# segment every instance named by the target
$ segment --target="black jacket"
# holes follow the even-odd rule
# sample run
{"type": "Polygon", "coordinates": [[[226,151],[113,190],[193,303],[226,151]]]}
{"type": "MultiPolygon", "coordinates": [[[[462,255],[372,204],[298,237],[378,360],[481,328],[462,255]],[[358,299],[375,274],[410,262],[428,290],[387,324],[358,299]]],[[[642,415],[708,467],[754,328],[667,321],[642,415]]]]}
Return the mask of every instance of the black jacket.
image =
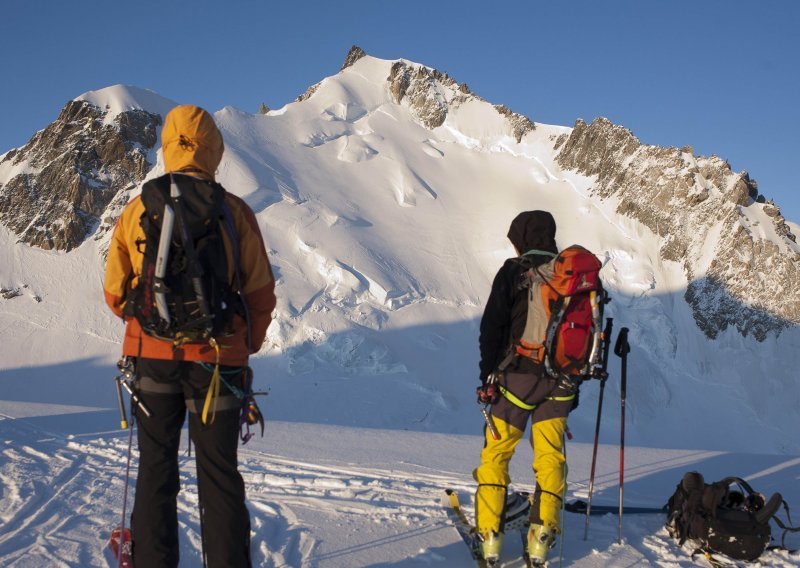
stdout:
{"type": "MultiPolygon", "coordinates": [[[[486,304],[480,326],[479,344],[481,357],[480,362],[480,380],[484,381],[505,357],[514,342],[519,340],[524,329],[527,316],[527,290],[520,287],[526,271],[533,266],[538,266],[550,260],[551,256],[530,251],[558,252],[555,242],[555,221],[550,213],[543,211],[523,212],[515,218],[508,232],[508,236],[512,243],[523,256],[506,260],[494,279],[491,292],[486,304]]],[[[537,372],[537,366],[531,360],[516,360],[511,368],[522,371],[537,372]]]]}

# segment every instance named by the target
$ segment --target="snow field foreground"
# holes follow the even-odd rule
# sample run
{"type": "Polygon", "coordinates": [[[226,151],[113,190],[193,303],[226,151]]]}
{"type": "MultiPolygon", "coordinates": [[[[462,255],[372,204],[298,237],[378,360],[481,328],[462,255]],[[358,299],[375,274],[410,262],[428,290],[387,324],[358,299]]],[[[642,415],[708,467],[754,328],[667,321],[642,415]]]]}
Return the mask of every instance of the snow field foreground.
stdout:
{"type": "MultiPolygon", "coordinates": [[[[254,565],[269,567],[317,567],[416,566],[455,567],[472,565],[467,550],[448,521],[440,499],[444,487],[457,489],[470,514],[474,482],[470,476],[482,444],[481,436],[449,435],[268,421],[266,435],[240,450],[241,471],[247,485],[252,524],[254,565]]],[[[33,420],[4,417],[0,422],[3,443],[0,452],[0,566],[108,566],[107,536],[121,515],[127,432],[58,436],[38,428],[33,420]]],[[[778,489],[792,505],[800,502],[800,459],[783,456],[745,455],[720,452],[667,450],[632,447],[626,448],[626,505],[663,506],[685,471],[699,470],[710,480],[738,474],[767,495],[778,489]]],[[[629,515],[624,518],[624,542],[617,545],[617,516],[592,517],[588,541],[583,541],[584,516],[565,513],[564,565],[580,567],[666,566],[679,568],[705,564],[703,560],[694,561],[667,536],[661,515],[629,515]]],[[[182,455],[179,512],[182,567],[201,566],[201,543],[193,458],[182,455]]],[[[594,504],[616,504],[618,448],[604,444],[600,446],[594,504]]],[[[586,498],[592,444],[569,443],[569,497],[586,498]]],[[[518,489],[532,490],[531,450],[522,443],[510,469],[513,482],[518,489]]],[[[772,551],[750,566],[790,567],[800,565],[800,554],[772,551]]],[[[516,534],[508,534],[504,548],[504,566],[519,566],[520,540],[516,534]]],[[[800,546],[800,535],[787,539],[789,547],[800,546]]]]}

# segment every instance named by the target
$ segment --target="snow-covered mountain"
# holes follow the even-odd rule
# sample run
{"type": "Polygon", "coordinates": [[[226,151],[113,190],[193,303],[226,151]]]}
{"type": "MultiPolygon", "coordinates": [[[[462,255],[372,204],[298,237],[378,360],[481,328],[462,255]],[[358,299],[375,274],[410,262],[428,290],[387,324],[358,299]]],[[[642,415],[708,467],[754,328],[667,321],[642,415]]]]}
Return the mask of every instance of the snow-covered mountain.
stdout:
{"type": "MultiPolygon", "coordinates": [[[[256,210],[278,275],[279,305],[267,344],[256,362],[277,395],[300,401],[311,395],[348,394],[322,418],[333,422],[461,432],[476,428],[472,395],[477,366],[476,329],[494,272],[512,252],[505,235],[510,220],[522,209],[547,209],[556,214],[559,244],[582,243],[603,258],[605,279],[614,299],[606,315],[631,328],[632,437],[645,444],[670,432],[668,444],[678,447],[739,447],[782,452],[800,449],[794,433],[800,396],[794,375],[800,316],[800,290],[796,286],[800,248],[775,204],[764,203],[746,172],[734,173],[723,159],[696,157],[691,150],[641,145],[630,132],[603,119],[570,127],[542,125],[484,100],[447,75],[413,62],[380,60],[353,49],[340,72],[317,83],[293,103],[261,115],[227,107],[215,113],[227,145],[217,179],[256,210]],[[705,424],[703,418],[708,404],[730,408],[730,423],[705,424]],[[350,396],[382,411],[353,414],[350,396]]],[[[119,85],[80,96],[67,104],[58,119],[22,148],[5,153],[0,164],[0,212],[7,232],[0,271],[3,312],[28,318],[31,307],[15,297],[27,289],[47,321],[59,320],[95,352],[111,360],[120,327],[104,313],[99,286],[103,247],[116,214],[145,178],[162,173],[156,134],[165,113],[175,104],[149,91],[119,85]],[[77,277],[50,280],[55,264],[77,277]],[[64,251],[47,253],[27,245],[64,251]],[[89,274],[95,281],[82,289],[89,274]]],[[[33,366],[38,360],[25,345],[41,340],[50,347],[65,342],[50,324],[44,324],[24,336],[5,327],[5,368],[33,366]]]]}
{"type": "MultiPolygon", "coordinates": [[[[800,444],[796,437],[800,394],[795,375],[800,337],[798,225],[782,219],[777,205],[765,202],[746,173],[735,173],[724,160],[679,149],[641,145],[631,132],[602,118],[568,127],[541,124],[484,100],[444,73],[409,61],[377,60],[354,47],[342,68],[281,109],[252,114],[229,107],[215,113],[227,147],[217,178],[254,208],[274,264],[279,302],[266,345],[252,362],[267,421],[267,436],[249,443],[240,454],[253,524],[253,561],[260,566],[465,566],[470,558],[437,504],[443,486],[471,493],[483,422],[476,407],[478,324],[494,273],[513,250],[505,237],[511,219],[521,210],[548,209],[558,220],[558,244],[579,243],[598,253],[613,300],[605,314],[631,330],[627,411],[626,504],[661,506],[685,471],[697,468],[710,480],[739,474],[764,493],[778,491],[797,506],[800,444]]],[[[144,89],[119,85],[82,95],[66,105],[57,119],[23,146],[0,157],[0,565],[101,565],[106,535],[121,513],[127,436],[121,433],[112,381],[123,326],[102,303],[104,255],[115,218],[143,181],[163,173],[158,134],[165,115],[176,103],[144,89]]],[[[588,541],[582,541],[583,518],[566,516],[564,566],[696,565],[668,536],[658,514],[625,519],[625,541],[617,546],[617,518],[594,519],[588,541]]],[[[576,440],[568,445],[569,497],[586,497],[599,385],[588,383],[569,422],[576,440]]],[[[595,489],[597,504],[616,500],[619,426],[619,361],[612,356],[595,489]]],[[[183,565],[201,565],[196,487],[190,459],[182,456],[182,491],[179,498],[183,565]]],[[[510,469],[515,486],[531,490],[530,447],[521,447],[510,469]]],[[[771,551],[762,558],[764,566],[796,567],[799,553],[771,551]]],[[[504,551],[506,566],[514,566],[518,545],[510,537],[504,551]]]]}
{"type": "MultiPolygon", "coordinates": [[[[521,210],[548,209],[557,217],[559,245],[582,243],[604,260],[603,276],[614,299],[606,314],[631,329],[630,437],[644,445],[795,452],[800,392],[794,375],[800,332],[799,245],[775,203],[765,203],[745,171],[737,174],[720,157],[696,157],[691,150],[641,145],[631,132],[602,118],[570,127],[540,124],[481,98],[446,74],[413,62],[376,60],[354,47],[339,74],[326,78],[284,108],[257,115],[227,107],[214,114],[227,143],[217,179],[255,209],[278,277],[279,306],[265,346],[254,363],[261,382],[273,390],[278,419],[448,432],[470,432],[481,426],[471,394],[477,382],[477,326],[494,272],[513,251],[505,237],[510,220],[521,210]],[[724,420],[706,421],[708,405],[727,409],[724,420]],[[311,396],[329,401],[323,409],[302,403],[311,396]]],[[[157,135],[164,115],[175,103],[143,89],[117,85],[70,100],[54,123],[35,135],[27,145],[0,156],[0,276],[4,373],[46,365],[83,365],[112,362],[122,327],[104,309],[100,287],[104,249],[115,217],[143,180],[163,173],[157,135]]],[[[590,436],[597,386],[588,385],[574,421],[590,436]]],[[[616,417],[605,424],[613,432],[616,417]]]]}

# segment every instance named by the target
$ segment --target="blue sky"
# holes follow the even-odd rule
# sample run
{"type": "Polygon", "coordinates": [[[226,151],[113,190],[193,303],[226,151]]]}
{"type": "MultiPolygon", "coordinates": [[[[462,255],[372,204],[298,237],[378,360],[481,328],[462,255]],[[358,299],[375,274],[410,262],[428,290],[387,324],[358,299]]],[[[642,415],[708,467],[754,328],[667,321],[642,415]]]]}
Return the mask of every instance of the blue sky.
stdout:
{"type": "Polygon", "coordinates": [[[800,2],[793,0],[748,1],[732,0],[527,1],[373,0],[312,0],[290,2],[230,0],[226,2],[153,0],[130,2],[5,0],[0,11],[0,47],[3,82],[0,88],[0,153],[25,143],[33,133],[52,121],[66,102],[84,92],[123,82],[146,88],[182,103],[195,103],[214,111],[229,105],[254,113],[262,101],[273,109],[291,101],[313,83],[337,72],[350,46],[356,43],[373,56],[388,59],[406,58],[445,71],[489,101],[504,104],[538,122],[571,126],[577,118],[604,116],[628,128],[644,143],[671,146],[691,145],[699,155],[716,154],[728,160],[735,171],[748,170],[766,196],[775,199],[788,219],[800,223],[800,189],[795,171],[800,149],[800,2]]]}

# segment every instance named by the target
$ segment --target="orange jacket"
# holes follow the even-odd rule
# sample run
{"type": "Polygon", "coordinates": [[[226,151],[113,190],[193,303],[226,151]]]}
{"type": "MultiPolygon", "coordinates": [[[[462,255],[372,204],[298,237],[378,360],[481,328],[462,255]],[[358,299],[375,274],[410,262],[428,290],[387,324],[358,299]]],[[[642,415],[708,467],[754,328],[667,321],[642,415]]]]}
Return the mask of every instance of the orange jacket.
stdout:
{"type": "MultiPolygon", "coordinates": [[[[226,194],[226,201],[231,212],[239,241],[240,259],[240,270],[245,301],[249,310],[253,352],[257,351],[263,343],[276,301],[274,290],[275,282],[260,232],[253,212],[242,200],[231,194],[226,194]]],[[[126,206],[116,225],[110,247],[106,266],[104,288],[106,302],[115,314],[121,317],[125,301],[131,289],[135,287],[142,268],[143,254],[138,251],[135,241],[146,239],[139,220],[145,208],[138,196],[126,206]]],[[[160,359],[165,359],[216,362],[215,351],[207,344],[189,344],[174,349],[171,342],[157,339],[144,333],[135,318],[126,318],[126,328],[123,346],[123,355],[160,359]]],[[[218,338],[221,349],[220,363],[237,366],[246,365],[249,355],[246,338],[246,321],[236,314],[233,325],[234,335],[218,338]]],[[[223,235],[229,260],[229,266],[233,266],[230,243],[223,230],[223,235]]],[[[233,285],[234,275],[231,267],[230,276],[233,285]]]]}
{"type": "MultiPolygon", "coordinates": [[[[250,354],[258,351],[264,340],[276,304],[274,278],[258,224],[253,211],[240,198],[228,193],[225,199],[231,214],[239,243],[240,262],[239,269],[242,281],[242,292],[249,311],[251,332],[251,352],[247,346],[247,323],[241,316],[234,316],[233,335],[219,338],[221,364],[237,366],[245,365],[250,354]]],[[[162,135],[166,170],[172,172],[183,171],[199,177],[214,180],[213,173],[219,163],[224,148],[221,136],[209,114],[197,107],[185,105],[177,107],[167,115],[162,135]]],[[[126,298],[137,283],[142,269],[143,253],[138,250],[136,242],[146,240],[139,219],[145,210],[141,199],[137,196],[126,206],[116,224],[109,250],[105,272],[104,289],[106,302],[113,312],[121,318],[126,298]]],[[[123,355],[160,359],[216,362],[216,351],[208,344],[189,344],[175,348],[172,343],[146,335],[135,318],[126,318],[126,329],[123,344],[123,355]]],[[[223,229],[222,233],[228,258],[230,284],[234,285],[233,258],[229,239],[223,229]]]]}

